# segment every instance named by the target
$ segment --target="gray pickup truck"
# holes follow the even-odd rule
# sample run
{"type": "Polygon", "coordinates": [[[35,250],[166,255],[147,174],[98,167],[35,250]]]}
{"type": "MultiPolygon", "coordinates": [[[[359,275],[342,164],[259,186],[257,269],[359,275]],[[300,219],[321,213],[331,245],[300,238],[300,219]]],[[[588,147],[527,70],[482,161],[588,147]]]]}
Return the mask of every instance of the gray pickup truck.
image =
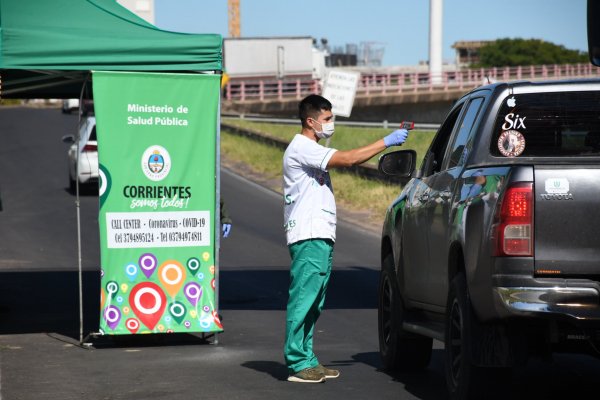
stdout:
{"type": "Polygon", "coordinates": [[[409,150],[390,153],[381,157],[379,167],[383,173],[411,178],[387,211],[382,233],[378,320],[380,351],[385,369],[424,369],[430,361],[433,338],[444,342],[446,380],[450,399],[484,398],[482,391],[511,372],[511,367],[524,364],[530,356],[548,356],[557,351],[580,352],[600,356],[600,81],[583,81],[498,83],[475,89],[456,102],[438,131],[419,169],[415,171],[415,152],[409,150]]]}

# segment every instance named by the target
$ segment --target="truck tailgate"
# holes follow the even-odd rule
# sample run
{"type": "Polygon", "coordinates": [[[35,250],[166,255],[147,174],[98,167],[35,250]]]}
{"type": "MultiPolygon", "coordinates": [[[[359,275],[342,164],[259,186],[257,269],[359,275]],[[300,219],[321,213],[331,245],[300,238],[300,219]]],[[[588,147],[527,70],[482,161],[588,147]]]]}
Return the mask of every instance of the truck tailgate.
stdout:
{"type": "Polygon", "coordinates": [[[535,167],[535,230],[534,234],[535,246],[535,269],[537,274],[566,275],[600,275],[600,165],[576,168],[570,167],[535,167]]]}

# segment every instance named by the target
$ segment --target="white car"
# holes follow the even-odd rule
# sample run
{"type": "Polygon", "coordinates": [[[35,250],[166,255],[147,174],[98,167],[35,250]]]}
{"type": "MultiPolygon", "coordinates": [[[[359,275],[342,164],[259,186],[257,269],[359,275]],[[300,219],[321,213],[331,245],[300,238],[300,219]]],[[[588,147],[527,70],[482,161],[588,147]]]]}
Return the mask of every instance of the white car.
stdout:
{"type": "MultiPolygon", "coordinates": [[[[97,184],[99,175],[96,129],[96,121],[94,116],[87,116],[82,118],[79,128],[79,172],[78,179],[80,185],[86,185],[97,184]]],[[[77,154],[77,145],[76,138],[72,135],[66,135],[62,137],[63,142],[70,144],[68,151],[69,188],[73,193],[75,190],[76,180],[77,154]]]]}

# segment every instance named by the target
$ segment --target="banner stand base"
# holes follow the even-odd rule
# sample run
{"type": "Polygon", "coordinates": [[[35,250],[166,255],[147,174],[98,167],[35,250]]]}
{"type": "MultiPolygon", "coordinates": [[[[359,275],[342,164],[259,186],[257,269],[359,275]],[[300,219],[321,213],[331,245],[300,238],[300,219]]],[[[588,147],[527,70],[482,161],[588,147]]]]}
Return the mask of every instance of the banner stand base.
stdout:
{"type": "Polygon", "coordinates": [[[83,349],[93,349],[107,347],[125,347],[148,346],[163,346],[183,344],[198,344],[198,342],[203,342],[210,345],[219,345],[218,336],[220,332],[205,332],[187,333],[165,334],[121,335],[108,335],[97,332],[92,332],[85,336],[80,343],[72,343],[83,349]]]}

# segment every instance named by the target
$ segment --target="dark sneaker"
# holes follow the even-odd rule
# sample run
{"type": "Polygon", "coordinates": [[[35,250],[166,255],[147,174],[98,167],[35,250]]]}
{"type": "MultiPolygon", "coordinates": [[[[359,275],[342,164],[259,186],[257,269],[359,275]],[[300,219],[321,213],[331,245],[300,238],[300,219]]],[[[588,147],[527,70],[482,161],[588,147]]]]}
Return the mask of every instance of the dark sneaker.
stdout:
{"type": "Polygon", "coordinates": [[[327,379],[332,379],[336,378],[340,376],[340,372],[337,370],[327,368],[320,364],[314,369],[316,369],[322,373],[327,379]]]}
{"type": "Polygon", "coordinates": [[[313,368],[307,368],[298,372],[293,375],[290,375],[287,380],[292,382],[307,383],[318,383],[325,382],[326,377],[323,372],[319,371],[317,367],[313,368]]]}

